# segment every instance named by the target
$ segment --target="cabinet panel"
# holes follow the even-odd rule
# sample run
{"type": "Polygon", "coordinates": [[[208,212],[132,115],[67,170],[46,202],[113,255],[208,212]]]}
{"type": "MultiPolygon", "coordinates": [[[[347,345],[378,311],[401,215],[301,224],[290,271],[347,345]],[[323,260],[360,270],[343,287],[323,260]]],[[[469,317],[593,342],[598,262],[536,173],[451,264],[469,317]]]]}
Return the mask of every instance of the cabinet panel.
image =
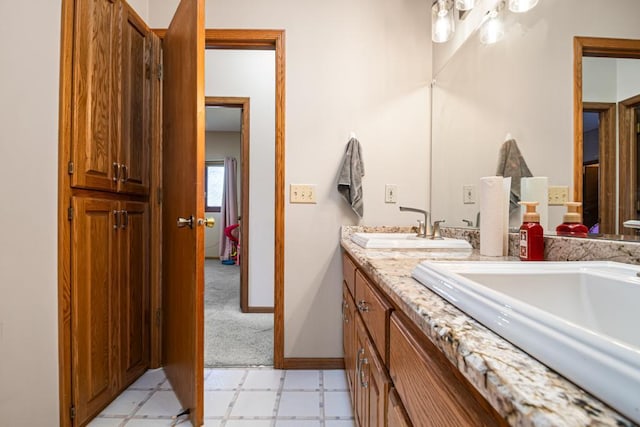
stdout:
{"type": "Polygon", "coordinates": [[[355,368],[356,364],[355,357],[356,353],[355,330],[354,328],[355,304],[345,284],[343,286],[343,300],[342,304],[343,324],[343,346],[345,366],[352,404],[355,403],[354,385],[355,383],[355,368]]]}
{"type": "Polygon", "coordinates": [[[355,341],[356,345],[355,364],[354,392],[355,396],[354,411],[354,416],[359,427],[368,427],[369,402],[368,397],[365,393],[364,386],[366,379],[364,375],[366,372],[362,368],[366,355],[365,355],[367,344],[367,334],[365,326],[360,316],[356,314],[354,317],[355,323],[355,341]]]}
{"type": "Polygon", "coordinates": [[[72,364],[77,423],[81,424],[92,416],[108,403],[116,394],[118,389],[117,362],[118,335],[117,304],[118,293],[117,282],[118,266],[115,254],[117,243],[114,215],[117,206],[115,202],[98,199],[73,198],[72,204],[75,214],[72,227],[72,248],[71,252],[72,266],[72,337],[72,364]]]}
{"type": "Polygon", "coordinates": [[[368,409],[368,425],[372,427],[384,426],[385,424],[389,382],[384,365],[377,353],[371,340],[367,340],[365,350],[365,359],[362,364],[363,375],[366,379],[364,389],[365,397],[368,401],[366,405],[368,409]]]}
{"type": "Polygon", "coordinates": [[[121,373],[123,386],[130,383],[145,372],[149,364],[149,331],[150,327],[149,298],[149,219],[148,204],[136,202],[120,202],[121,221],[121,247],[119,256],[121,265],[120,288],[121,292],[120,307],[121,351],[121,373]]]}
{"type": "Polygon", "coordinates": [[[118,159],[120,165],[119,182],[119,191],[137,194],[148,194],[150,175],[150,140],[151,128],[150,124],[151,54],[151,43],[147,27],[127,5],[124,9],[122,48],[122,117],[121,128],[122,134],[118,159]]]}
{"type": "Polygon", "coordinates": [[[387,427],[411,427],[411,423],[405,410],[395,389],[391,389],[389,392],[389,396],[387,410],[387,427]]]}
{"type": "Polygon", "coordinates": [[[388,329],[389,318],[392,307],[387,301],[358,270],[355,275],[356,279],[356,295],[355,300],[357,308],[372,338],[378,352],[386,363],[387,359],[388,329]]]}
{"type": "Polygon", "coordinates": [[[117,184],[114,167],[116,160],[119,137],[119,53],[121,2],[113,0],[77,0],[76,7],[73,59],[72,158],[73,163],[72,186],[108,190],[115,190],[117,184]]]}
{"type": "Polygon", "coordinates": [[[356,267],[352,260],[345,254],[343,254],[343,277],[351,295],[355,297],[356,293],[355,292],[355,279],[356,267]]]}
{"type": "Polygon", "coordinates": [[[404,405],[410,419],[414,425],[425,426],[489,426],[506,425],[504,421],[480,396],[473,392],[470,385],[466,384],[464,379],[457,376],[449,362],[441,352],[425,337],[413,332],[413,327],[404,322],[394,313],[391,317],[390,332],[390,354],[389,367],[391,378],[404,405]]]}

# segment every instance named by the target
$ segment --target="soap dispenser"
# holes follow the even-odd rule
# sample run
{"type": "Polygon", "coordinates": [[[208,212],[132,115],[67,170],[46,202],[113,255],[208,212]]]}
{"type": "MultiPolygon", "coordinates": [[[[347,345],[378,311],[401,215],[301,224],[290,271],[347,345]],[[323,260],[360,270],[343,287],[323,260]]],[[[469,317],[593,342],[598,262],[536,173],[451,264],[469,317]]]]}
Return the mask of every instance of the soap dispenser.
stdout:
{"type": "Polygon", "coordinates": [[[519,234],[520,240],[520,247],[519,256],[522,261],[540,261],[544,260],[544,247],[543,228],[540,224],[540,214],[536,212],[536,206],[540,203],[536,202],[520,202],[520,204],[526,207],[526,211],[523,216],[523,223],[520,228],[519,234]]]}
{"type": "Polygon", "coordinates": [[[582,224],[582,219],[581,215],[578,211],[581,204],[580,202],[566,202],[567,211],[563,217],[563,223],[557,226],[556,231],[557,235],[560,236],[587,237],[588,229],[585,225],[582,224]]]}

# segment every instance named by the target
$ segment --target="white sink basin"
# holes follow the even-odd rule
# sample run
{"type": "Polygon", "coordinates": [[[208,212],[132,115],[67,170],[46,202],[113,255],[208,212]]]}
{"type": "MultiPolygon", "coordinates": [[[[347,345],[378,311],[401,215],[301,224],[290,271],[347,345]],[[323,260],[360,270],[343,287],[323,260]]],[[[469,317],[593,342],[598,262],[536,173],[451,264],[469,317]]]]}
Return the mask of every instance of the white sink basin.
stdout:
{"type": "Polygon", "coordinates": [[[364,248],[377,248],[375,249],[394,248],[400,249],[407,248],[434,249],[466,249],[471,250],[472,246],[466,240],[445,238],[441,240],[435,240],[424,238],[418,238],[415,233],[355,233],[350,236],[352,241],[364,248]]]}
{"type": "Polygon", "coordinates": [[[423,262],[412,271],[414,278],[492,330],[585,389],[636,422],[640,424],[640,276],[640,267],[609,262],[423,262]]]}

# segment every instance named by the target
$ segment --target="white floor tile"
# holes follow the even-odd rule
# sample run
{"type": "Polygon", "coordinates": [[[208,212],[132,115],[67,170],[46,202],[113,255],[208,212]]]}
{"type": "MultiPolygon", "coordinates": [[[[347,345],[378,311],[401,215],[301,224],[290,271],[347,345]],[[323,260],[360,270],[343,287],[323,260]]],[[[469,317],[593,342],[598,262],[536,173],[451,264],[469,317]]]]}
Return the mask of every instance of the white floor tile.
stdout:
{"type": "Polygon", "coordinates": [[[225,427],[271,427],[271,420],[228,420],[225,425],[225,427]]]}
{"type": "MultiPolygon", "coordinates": [[[[175,420],[168,418],[163,419],[131,419],[126,423],[125,427],[154,427],[173,426],[175,421],[175,420]]],[[[185,420],[184,421],[175,425],[181,427],[192,427],[191,421],[185,420]]]]}
{"type": "Polygon", "coordinates": [[[241,391],[232,409],[231,416],[257,417],[260,416],[273,416],[277,394],[275,391],[241,391]]]}
{"type": "Polygon", "coordinates": [[[300,417],[320,417],[320,393],[313,391],[284,391],[281,396],[277,416],[280,417],[287,417],[291,416],[300,417]]]}
{"type": "Polygon", "coordinates": [[[147,398],[151,392],[147,391],[126,390],[118,396],[108,407],[104,409],[100,415],[104,415],[115,416],[115,415],[124,416],[131,414],[138,406],[142,402],[147,399],[147,398]]]}
{"type": "Polygon", "coordinates": [[[322,422],[318,420],[277,420],[274,427],[320,427],[322,422]]]}
{"type": "Polygon", "coordinates": [[[317,390],[320,386],[320,373],[316,370],[290,370],[285,372],[284,389],[287,390],[317,390]]]}
{"type": "Polygon", "coordinates": [[[208,419],[210,420],[205,419],[204,422],[204,427],[218,427],[222,426],[223,421],[219,420],[214,420],[208,419]]]}
{"type": "Polygon", "coordinates": [[[355,422],[352,420],[325,420],[325,427],[355,427],[355,422]]]}
{"type": "Polygon", "coordinates": [[[326,417],[350,417],[353,415],[352,410],[349,393],[340,391],[338,392],[324,392],[324,411],[326,417]]]}
{"type": "Polygon", "coordinates": [[[235,394],[235,391],[204,391],[204,417],[224,417],[235,394]]]}
{"type": "Polygon", "coordinates": [[[239,387],[246,373],[246,370],[236,369],[212,369],[204,384],[205,390],[220,389],[232,390],[239,387]]]}
{"type": "Polygon", "coordinates": [[[161,390],[155,392],[149,400],[136,412],[135,416],[171,416],[176,415],[180,412],[182,408],[173,391],[165,391],[161,390]]]}
{"type": "Polygon", "coordinates": [[[147,370],[142,376],[131,385],[128,389],[131,390],[135,389],[140,390],[148,390],[156,388],[159,384],[163,383],[166,379],[165,373],[161,367],[157,369],[147,370]]]}
{"type": "Polygon", "coordinates": [[[348,390],[348,386],[346,374],[344,370],[323,370],[323,386],[325,390],[348,390]]]}
{"type": "Polygon", "coordinates": [[[263,370],[250,370],[242,386],[242,389],[261,389],[278,390],[280,386],[280,381],[285,371],[280,370],[267,369],[263,370]]]}
{"type": "Polygon", "coordinates": [[[118,427],[121,425],[125,418],[96,418],[90,422],[87,426],[88,427],[118,427]]]}

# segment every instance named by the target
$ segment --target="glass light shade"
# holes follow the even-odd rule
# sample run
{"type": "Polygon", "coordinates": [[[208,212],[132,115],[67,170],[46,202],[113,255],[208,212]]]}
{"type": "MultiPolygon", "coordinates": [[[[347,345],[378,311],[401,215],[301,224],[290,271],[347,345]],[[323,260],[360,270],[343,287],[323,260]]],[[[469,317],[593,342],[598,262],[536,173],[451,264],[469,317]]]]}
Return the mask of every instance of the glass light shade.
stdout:
{"type": "Polygon", "coordinates": [[[467,10],[471,10],[475,6],[476,0],[456,0],[455,6],[457,10],[465,11],[467,10]]]}
{"type": "Polygon", "coordinates": [[[516,13],[522,13],[528,11],[537,5],[539,0],[509,0],[509,10],[516,13]]]}
{"type": "Polygon", "coordinates": [[[480,39],[481,43],[486,44],[492,44],[497,42],[501,40],[504,36],[505,31],[503,23],[499,13],[495,11],[489,12],[488,18],[482,25],[480,29],[480,39]]]}
{"type": "Polygon", "coordinates": [[[455,29],[455,25],[454,21],[452,0],[439,0],[432,8],[432,42],[441,43],[448,41],[451,37],[455,29]]]}

